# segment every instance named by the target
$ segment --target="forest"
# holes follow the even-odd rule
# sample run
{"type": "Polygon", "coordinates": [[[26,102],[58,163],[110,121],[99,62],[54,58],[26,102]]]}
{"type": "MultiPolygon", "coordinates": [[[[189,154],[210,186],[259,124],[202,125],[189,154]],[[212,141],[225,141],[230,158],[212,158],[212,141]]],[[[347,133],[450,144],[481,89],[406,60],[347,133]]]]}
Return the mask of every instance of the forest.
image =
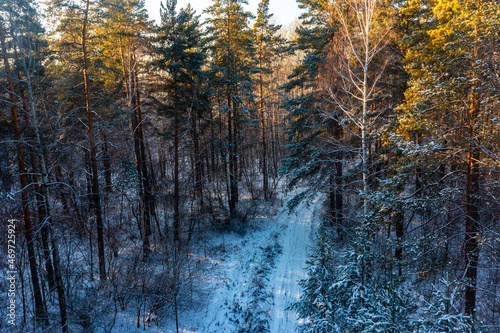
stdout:
{"type": "Polygon", "coordinates": [[[290,26],[280,26],[269,9],[270,0],[260,0],[256,13],[247,10],[248,0],[208,0],[204,12],[178,6],[176,0],[162,0],[159,23],[150,19],[143,0],[0,0],[0,293],[2,301],[0,327],[1,332],[149,332],[394,333],[500,333],[500,2],[496,0],[297,0],[302,15],[290,26]]]}

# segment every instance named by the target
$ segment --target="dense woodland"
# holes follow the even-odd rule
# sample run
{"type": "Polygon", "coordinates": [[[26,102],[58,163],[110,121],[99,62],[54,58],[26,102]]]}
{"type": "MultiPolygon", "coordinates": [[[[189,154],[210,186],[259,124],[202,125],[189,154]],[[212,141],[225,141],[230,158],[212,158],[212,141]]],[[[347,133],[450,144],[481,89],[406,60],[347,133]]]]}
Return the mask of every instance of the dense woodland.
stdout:
{"type": "MultiPolygon", "coordinates": [[[[261,0],[256,14],[246,11],[246,0],[213,0],[202,16],[190,7],[179,9],[175,0],[164,0],[159,24],[149,20],[142,0],[0,0],[0,193],[1,235],[8,235],[7,219],[17,219],[18,320],[16,329],[25,332],[111,332],[118,313],[132,309],[137,315],[137,325],[154,316],[174,318],[179,331],[178,315],[189,301],[186,290],[192,290],[207,232],[220,233],[242,229],[260,212],[278,203],[278,194],[287,189],[296,194],[286,203],[289,210],[323,192],[322,222],[308,266],[308,277],[300,283],[304,294],[292,309],[305,319],[302,332],[500,332],[500,3],[496,0],[297,0],[303,14],[292,28],[276,25],[267,0],[261,0]]],[[[2,307],[1,331],[11,329],[6,320],[6,307],[2,307]]],[[[7,258],[7,237],[2,237],[2,258],[7,258]]],[[[270,330],[252,327],[243,332],[265,332],[270,330]]],[[[7,293],[7,283],[3,278],[1,294],[7,293]]],[[[9,261],[0,263],[4,275],[9,261]]]]}

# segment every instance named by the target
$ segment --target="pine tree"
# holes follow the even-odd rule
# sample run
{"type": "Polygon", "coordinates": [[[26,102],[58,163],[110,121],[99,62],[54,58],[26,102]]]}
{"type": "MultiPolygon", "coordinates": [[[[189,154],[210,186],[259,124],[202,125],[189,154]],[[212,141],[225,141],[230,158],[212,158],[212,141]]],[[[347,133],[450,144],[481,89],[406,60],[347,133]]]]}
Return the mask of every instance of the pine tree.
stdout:
{"type": "Polygon", "coordinates": [[[288,137],[287,154],[279,171],[289,177],[289,186],[293,187],[303,180],[308,180],[309,187],[297,195],[289,204],[292,209],[300,200],[311,197],[316,193],[323,190],[330,193],[330,209],[334,222],[338,226],[342,226],[343,214],[342,183],[343,178],[342,163],[343,156],[342,141],[342,130],[340,126],[339,119],[334,117],[332,113],[330,119],[324,117],[325,111],[333,111],[329,97],[327,87],[320,82],[322,67],[328,56],[329,50],[329,44],[333,37],[335,28],[330,24],[327,13],[327,4],[322,1],[300,1],[300,7],[306,11],[302,16],[302,24],[297,30],[297,37],[291,48],[291,52],[305,52],[303,59],[289,77],[289,82],[282,87],[287,95],[282,107],[288,111],[288,121],[290,125],[287,130],[288,137]]]}
{"type": "Polygon", "coordinates": [[[99,173],[97,159],[97,150],[93,108],[92,103],[90,71],[91,53],[91,45],[89,45],[94,27],[92,23],[96,17],[98,8],[95,3],[88,0],[77,1],[67,0],[60,1],[54,0],[49,3],[50,10],[60,19],[56,31],[59,39],[56,52],[62,62],[67,62],[78,68],[81,72],[84,90],[84,108],[86,112],[88,136],[88,145],[91,174],[91,182],[90,195],[92,204],[92,208],[96,223],[98,251],[99,272],[99,276],[101,280],[107,279],[105,258],[104,239],[104,226],[99,179],[99,173]]]}
{"type": "Polygon", "coordinates": [[[253,84],[251,77],[254,50],[252,34],[248,24],[252,16],[249,12],[245,12],[242,5],[248,3],[243,0],[214,0],[213,4],[205,11],[210,17],[206,20],[211,59],[209,75],[218,107],[217,111],[224,115],[227,123],[227,140],[225,144],[227,148],[227,159],[229,180],[228,203],[230,215],[235,217],[239,196],[239,180],[240,176],[239,165],[239,146],[242,139],[240,134],[247,109],[245,103],[250,97],[253,84]]]}
{"type": "MultiPolygon", "coordinates": [[[[422,141],[410,146],[414,151],[419,150],[423,160],[440,165],[441,175],[436,175],[444,187],[455,187],[457,183],[464,182],[463,198],[464,245],[466,286],[464,312],[468,315],[474,315],[476,308],[476,294],[480,245],[479,245],[481,217],[480,211],[481,201],[480,183],[484,174],[480,169],[483,147],[489,145],[488,136],[484,134],[493,129],[496,125],[489,110],[494,92],[488,78],[490,69],[486,61],[489,50],[485,48],[493,36],[488,33],[491,29],[495,14],[493,9],[499,5],[493,2],[459,3],[452,1],[444,1],[416,9],[414,4],[410,2],[406,7],[408,12],[415,11],[424,21],[419,30],[412,34],[411,40],[413,44],[406,56],[407,68],[412,77],[400,118],[401,130],[408,141],[408,133],[416,129],[421,133],[422,141]],[[459,172],[452,172],[449,177],[443,177],[447,169],[459,172]]],[[[459,191],[455,191],[454,196],[448,197],[450,210],[455,209],[453,201],[459,201],[459,191]]],[[[454,193],[450,191],[439,193],[446,195],[454,193]]]]}
{"type": "Polygon", "coordinates": [[[435,332],[445,333],[446,332],[463,332],[467,333],[480,332],[472,317],[463,314],[459,306],[460,290],[460,284],[449,280],[444,277],[441,282],[444,287],[444,291],[434,286],[432,298],[423,309],[423,317],[415,322],[416,332],[428,333],[435,332]]]}
{"type": "MultiPolygon", "coordinates": [[[[4,17],[8,21],[9,31],[9,39],[13,55],[14,70],[5,61],[5,67],[9,80],[9,89],[12,94],[15,85],[19,101],[15,103],[22,105],[25,123],[31,141],[29,145],[32,168],[34,173],[31,178],[34,183],[40,225],[35,230],[30,221],[28,202],[25,202],[26,235],[30,266],[31,269],[35,268],[34,242],[40,229],[43,253],[49,282],[49,289],[57,289],[61,321],[61,325],[64,332],[68,332],[66,298],[61,266],[58,241],[53,230],[54,217],[53,204],[50,191],[49,166],[47,160],[49,156],[47,139],[43,133],[45,129],[40,124],[38,107],[47,89],[40,84],[45,74],[44,61],[47,60],[46,45],[43,35],[44,31],[40,23],[40,18],[36,11],[36,7],[25,1],[10,2],[4,17]]],[[[45,309],[40,310],[40,289],[37,281],[33,286],[35,309],[35,321],[48,325],[48,318],[45,309]],[[40,318],[40,313],[45,314],[40,318]]],[[[15,132],[20,146],[20,121],[17,106],[13,103],[12,110],[15,132]]],[[[7,61],[6,35],[2,27],[0,33],[3,57],[7,61]]],[[[25,168],[23,152],[18,148],[20,168],[25,168]]],[[[29,186],[25,183],[22,193],[23,200],[26,200],[26,192],[29,186]]],[[[38,280],[38,272],[31,270],[32,277],[32,281],[38,280]]],[[[26,183],[26,176],[22,174],[20,181],[26,183]]],[[[43,304],[44,308],[48,306],[43,304]]]]}
{"type": "Polygon", "coordinates": [[[303,332],[317,333],[322,332],[412,332],[412,323],[409,318],[414,309],[411,305],[410,299],[399,280],[395,277],[386,284],[381,281],[375,268],[375,253],[369,251],[368,237],[363,237],[361,228],[354,238],[353,246],[341,251],[336,250],[327,230],[323,228],[320,232],[314,251],[308,263],[308,278],[299,282],[303,290],[300,301],[293,306],[301,318],[307,319],[300,329],[303,332]]]}
{"type": "MultiPolygon", "coordinates": [[[[168,74],[161,86],[164,86],[166,111],[171,112],[173,116],[174,166],[174,239],[176,246],[180,246],[181,238],[181,207],[180,186],[181,182],[180,159],[180,150],[183,134],[186,130],[190,118],[196,118],[206,105],[204,98],[204,93],[201,88],[205,74],[202,69],[205,62],[203,39],[198,18],[190,6],[177,12],[175,0],[169,0],[162,7],[161,13],[162,21],[158,37],[159,46],[157,50],[159,57],[155,61],[155,65],[168,74]]],[[[196,181],[201,181],[201,175],[197,174],[196,181]]],[[[199,169],[194,171],[199,173],[199,169]]]]}
{"type": "Polygon", "coordinates": [[[150,239],[153,221],[156,217],[155,210],[155,200],[152,188],[152,171],[147,165],[145,130],[141,92],[141,84],[139,80],[139,70],[141,63],[141,54],[145,52],[147,41],[146,35],[151,31],[150,23],[142,1],[107,0],[103,4],[104,11],[103,15],[106,19],[100,24],[98,34],[104,37],[99,38],[101,62],[106,65],[108,70],[106,74],[113,80],[120,82],[125,89],[133,139],[136,167],[139,178],[138,186],[140,211],[139,227],[143,243],[143,253],[146,257],[150,251],[150,239]]]}
{"type": "Polygon", "coordinates": [[[259,3],[256,21],[253,27],[253,34],[256,40],[256,51],[255,55],[258,63],[258,74],[255,80],[257,89],[259,114],[261,133],[261,165],[263,184],[264,199],[267,200],[269,195],[269,168],[267,129],[267,107],[271,93],[269,90],[270,86],[270,76],[273,72],[272,66],[284,48],[284,39],[277,35],[281,27],[272,23],[273,14],[269,14],[269,0],[263,0],[259,3]]]}

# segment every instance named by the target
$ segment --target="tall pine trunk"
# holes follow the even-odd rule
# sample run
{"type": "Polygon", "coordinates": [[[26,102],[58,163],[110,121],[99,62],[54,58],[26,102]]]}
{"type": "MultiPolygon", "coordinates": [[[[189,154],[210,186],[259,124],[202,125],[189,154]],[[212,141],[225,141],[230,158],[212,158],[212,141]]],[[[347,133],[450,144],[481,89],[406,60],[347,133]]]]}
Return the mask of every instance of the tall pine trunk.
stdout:
{"type": "Polygon", "coordinates": [[[268,179],[269,181],[268,173],[267,146],[266,129],[264,107],[263,84],[263,71],[262,48],[262,40],[260,47],[261,52],[259,55],[259,91],[260,95],[259,108],[259,112],[261,131],[262,160],[262,167],[263,185],[264,199],[267,200],[268,198],[268,179]]]}
{"type": "Polygon", "coordinates": [[[177,249],[177,253],[179,253],[181,236],[180,206],[180,197],[179,174],[179,112],[177,106],[179,102],[175,101],[174,114],[174,218],[173,222],[174,234],[174,242],[177,249]]]}
{"type": "MultiPolygon", "coordinates": [[[[469,138],[466,172],[465,214],[465,247],[464,245],[466,266],[465,277],[467,279],[465,289],[465,301],[464,312],[468,315],[475,315],[476,309],[476,296],[479,255],[479,207],[478,203],[480,175],[479,174],[480,150],[474,137],[475,133],[474,127],[476,120],[480,114],[481,106],[478,75],[475,68],[473,74],[473,83],[471,89],[471,96],[470,109],[468,113],[468,140],[469,138]]],[[[478,40],[479,42],[478,22],[475,22],[474,31],[475,42],[473,48],[473,67],[477,66],[476,62],[479,58],[478,40]]],[[[476,7],[478,11],[480,7],[480,0],[476,0],[476,7]]]]}
{"type": "Polygon", "coordinates": [[[237,174],[236,147],[234,126],[235,128],[234,116],[235,118],[234,112],[231,101],[232,95],[228,87],[227,98],[228,122],[228,142],[229,150],[228,148],[229,170],[229,206],[230,216],[233,217],[236,212],[236,207],[238,194],[237,187],[237,174]]]}
{"type": "Polygon", "coordinates": [[[198,132],[197,118],[194,116],[192,116],[191,123],[191,136],[193,143],[194,162],[195,180],[194,189],[195,187],[195,197],[199,202],[200,207],[204,207],[203,192],[203,187],[204,169],[203,156],[201,156],[200,145],[200,135],[198,132]]]}
{"type": "Polygon", "coordinates": [[[474,130],[473,127],[480,110],[480,105],[479,94],[475,91],[476,85],[474,85],[472,94],[471,109],[469,113],[469,146],[469,150],[467,158],[466,175],[465,212],[465,244],[464,248],[465,252],[466,266],[465,278],[467,279],[465,290],[465,313],[471,315],[475,315],[476,301],[477,272],[479,257],[479,214],[478,207],[479,185],[479,170],[480,154],[479,149],[473,141],[474,130]]]}
{"type": "Polygon", "coordinates": [[[87,119],[89,146],[91,173],[91,192],[92,204],[96,221],[98,250],[99,272],[100,280],[106,280],[105,252],[104,247],[104,228],[100,198],[99,182],[98,177],[97,154],[95,143],[93,117],[93,111],[91,108],[91,100],[90,87],[89,66],[87,44],[89,0],[86,0],[83,25],[82,30],[82,42],[83,64],[84,83],[85,95],[85,103],[87,119]]]}
{"type": "Polygon", "coordinates": [[[143,253],[146,258],[150,251],[151,219],[154,210],[154,203],[146,161],[146,157],[143,128],[142,110],[138,85],[137,73],[134,69],[136,62],[135,54],[132,51],[128,56],[128,65],[125,56],[125,47],[120,36],[120,52],[123,76],[129,107],[134,147],[134,153],[137,171],[139,178],[140,214],[139,228],[143,242],[143,253]]]}
{"type": "MultiPolygon", "coordinates": [[[[41,188],[38,175],[40,174],[35,153],[32,148],[30,151],[30,157],[33,174],[32,177],[35,187],[38,218],[39,226],[36,227],[41,230],[42,250],[44,265],[46,270],[49,289],[51,291],[55,289],[55,281],[52,262],[50,255],[48,224],[44,222],[47,220],[48,216],[46,209],[45,197],[41,188]]],[[[21,89],[20,94],[23,104],[25,124],[30,127],[29,109],[26,103],[25,91],[21,89]]],[[[38,130],[38,126],[35,118],[33,123],[34,130],[37,134],[37,142],[41,148],[40,136],[38,130]]],[[[30,90],[30,105],[33,105],[33,98],[31,88],[31,78],[27,76],[27,80],[30,90]]],[[[21,80],[20,76],[18,79],[21,80]]]]}
{"type": "Polygon", "coordinates": [[[401,265],[403,257],[403,251],[404,229],[404,213],[402,208],[394,213],[394,217],[393,222],[395,226],[396,241],[395,258],[397,260],[398,272],[398,276],[402,276],[402,265],[401,265]]]}
{"type": "MultiPolygon", "coordinates": [[[[143,187],[144,217],[144,254],[147,256],[150,251],[150,242],[149,238],[152,234],[151,221],[154,215],[155,208],[150,179],[149,171],[147,167],[147,163],[145,143],[143,126],[142,107],[138,82],[137,68],[132,73],[132,78],[134,82],[133,86],[135,90],[135,106],[134,111],[136,115],[137,122],[137,126],[134,131],[134,134],[136,134],[139,145],[138,164],[141,171],[140,174],[143,187]]],[[[133,62],[136,63],[135,53],[133,55],[133,62]]]]}
{"type": "Polygon", "coordinates": [[[26,169],[25,165],[24,154],[21,143],[22,138],[21,136],[17,104],[14,89],[13,74],[8,60],[5,39],[5,35],[2,27],[0,24],[0,39],[5,69],[8,79],[9,99],[11,103],[12,122],[13,122],[16,145],[19,174],[19,178],[21,189],[21,194],[25,232],[24,230],[27,246],[28,256],[35,308],[35,321],[46,327],[49,324],[47,315],[44,309],[37,266],[34,243],[33,231],[29,205],[28,187],[26,175],[26,169]]]}

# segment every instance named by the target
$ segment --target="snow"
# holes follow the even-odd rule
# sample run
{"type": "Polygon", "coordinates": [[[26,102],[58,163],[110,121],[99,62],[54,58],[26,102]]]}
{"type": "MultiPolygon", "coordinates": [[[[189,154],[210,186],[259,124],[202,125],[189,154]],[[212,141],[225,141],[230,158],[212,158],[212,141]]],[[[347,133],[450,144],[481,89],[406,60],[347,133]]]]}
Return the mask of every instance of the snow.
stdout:
{"type": "Polygon", "coordinates": [[[319,198],[315,198],[310,208],[305,203],[301,203],[297,209],[296,215],[294,216],[283,213],[279,222],[284,229],[282,236],[283,242],[283,252],[279,259],[277,266],[273,273],[271,280],[273,281],[272,292],[274,296],[274,304],[271,311],[271,332],[295,332],[298,322],[297,314],[286,310],[291,305],[299,300],[301,291],[297,281],[306,278],[306,261],[308,258],[308,250],[313,244],[317,221],[311,208],[316,208],[319,203],[319,198]]]}
{"type": "MultiPolygon", "coordinates": [[[[213,250],[206,256],[207,270],[204,274],[203,282],[208,291],[201,302],[203,306],[179,312],[180,332],[202,333],[253,332],[290,333],[296,331],[299,321],[297,314],[286,308],[300,299],[301,290],[298,281],[306,277],[306,261],[308,257],[309,248],[314,245],[314,237],[319,222],[316,212],[321,204],[321,196],[317,196],[309,205],[305,202],[300,203],[291,214],[285,204],[274,218],[265,215],[270,212],[264,211],[258,222],[244,233],[228,232],[222,235],[213,235],[209,245],[213,250]]],[[[120,314],[113,332],[138,332],[144,330],[135,328],[135,313],[131,310],[128,315],[120,314]]],[[[159,327],[154,324],[146,329],[150,332],[175,332],[175,324],[172,318],[164,318],[159,327]]],[[[284,201],[292,197],[295,193],[289,193],[284,201]]]]}
{"type": "Polygon", "coordinates": [[[287,309],[291,304],[299,300],[301,292],[298,281],[306,277],[306,263],[309,247],[314,244],[314,236],[318,222],[315,212],[320,204],[321,200],[318,196],[309,206],[303,201],[291,214],[285,206],[274,220],[264,222],[266,227],[248,234],[241,239],[233,239],[226,237],[226,245],[240,242],[233,251],[229,251],[227,256],[221,263],[220,287],[215,291],[205,312],[204,318],[194,332],[238,332],[241,328],[245,331],[258,331],[255,325],[256,318],[263,321],[271,333],[288,332],[294,332],[299,324],[299,320],[297,314],[287,309]],[[273,252],[276,256],[271,264],[267,266],[266,256],[270,256],[264,249],[273,245],[274,241],[281,253],[273,252]],[[254,324],[250,323],[249,316],[254,320],[254,324]],[[255,287],[260,288],[256,295],[255,287]],[[255,286],[256,282],[263,285],[255,286]]]}

